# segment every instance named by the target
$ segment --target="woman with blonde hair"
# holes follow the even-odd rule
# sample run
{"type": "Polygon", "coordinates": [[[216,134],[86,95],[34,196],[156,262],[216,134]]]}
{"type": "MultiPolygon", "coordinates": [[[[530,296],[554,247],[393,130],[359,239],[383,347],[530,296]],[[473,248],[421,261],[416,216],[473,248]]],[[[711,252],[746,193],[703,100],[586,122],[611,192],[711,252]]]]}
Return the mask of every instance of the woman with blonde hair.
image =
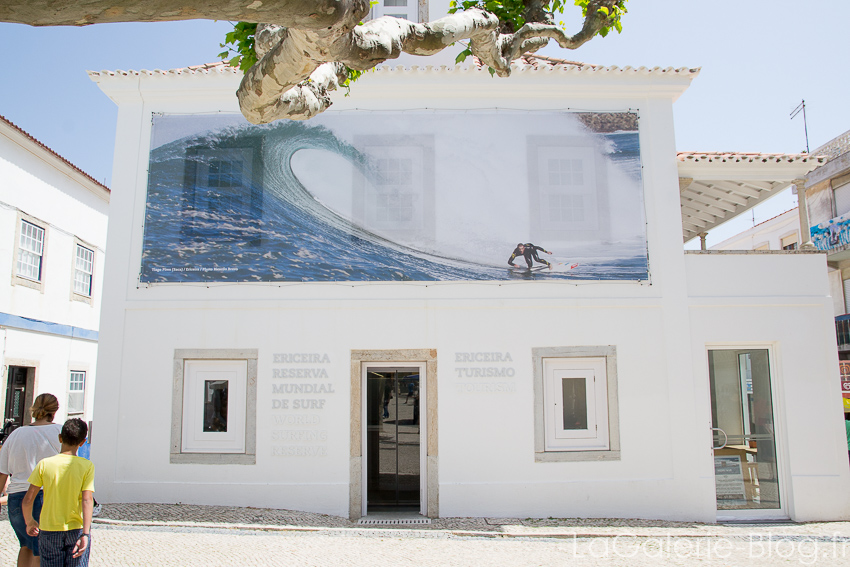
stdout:
{"type": "MultiPolygon", "coordinates": [[[[38,544],[38,538],[27,535],[21,504],[29,486],[28,478],[40,460],[59,454],[61,447],[59,436],[62,426],[52,423],[59,408],[58,400],[53,394],[45,393],[36,397],[31,409],[31,415],[35,421],[28,426],[16,428],[6,439],[0,451],[0,486],[5,485],[8,476],[10,480],[7,490],[8,496],[8,517],[21,545],[16,567],[38,567],[40,563],[38,544]]],[[[44,496],[40,491],[33,505],[33,518],[39,520],[44,496]]]]}

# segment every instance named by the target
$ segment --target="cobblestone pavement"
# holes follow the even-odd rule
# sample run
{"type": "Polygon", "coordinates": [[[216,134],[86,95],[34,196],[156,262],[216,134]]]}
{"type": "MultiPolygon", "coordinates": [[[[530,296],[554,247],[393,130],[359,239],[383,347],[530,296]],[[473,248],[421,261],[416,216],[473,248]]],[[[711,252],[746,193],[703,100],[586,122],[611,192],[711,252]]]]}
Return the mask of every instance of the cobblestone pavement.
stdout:
{"type": "MultiPolygon", "coordinates": [[[[232,566],[414,566],[418,567],[479,565],[514,567],[555,565],[636,567],[710,565],[727,566],[850,565],[850,522],[764,525],[719,525],[629,520],[449,518],[436,520],[430,525],[366,527],[335,516],[277,510],[179,505],[105,505],[93,528],[92,567],[157,566],[205,567],[232,566]]],[[[18,545],[3,509],[0,515],[0,565],[14,565],[18,545]]]]}

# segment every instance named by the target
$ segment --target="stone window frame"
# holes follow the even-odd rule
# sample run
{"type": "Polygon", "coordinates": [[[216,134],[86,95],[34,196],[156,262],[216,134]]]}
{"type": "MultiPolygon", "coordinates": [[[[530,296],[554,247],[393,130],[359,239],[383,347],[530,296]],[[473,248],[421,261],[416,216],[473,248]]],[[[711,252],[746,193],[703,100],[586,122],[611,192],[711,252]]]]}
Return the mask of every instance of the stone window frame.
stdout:
{"type": "Polygon", "coordinates": [[[172,413],[171,432],[170,464],[221,464],[256,465],[257,395],[258,349],[175,349],[173,365],[172,413]],[[245,453],[215,453],[182,452],[184,373],[186,360],[202,360],[243,361],[247,361],[246,394],[245,453]]]}
{"type": "Polygon", "coordinates": [[[617,357],[616,345],[602,346],[554,347],[532,348],[534,399],[534,442],[535,462],[621,461],[619,424],[617,357]],[[609,432],[609,450],[583,450],[579,447],[554,451],[545,449],[545,426],[544,407],[547,402],[544,395],[544,379],[543,358],[606,358],[607,396],[607,416],[609,432]]]}

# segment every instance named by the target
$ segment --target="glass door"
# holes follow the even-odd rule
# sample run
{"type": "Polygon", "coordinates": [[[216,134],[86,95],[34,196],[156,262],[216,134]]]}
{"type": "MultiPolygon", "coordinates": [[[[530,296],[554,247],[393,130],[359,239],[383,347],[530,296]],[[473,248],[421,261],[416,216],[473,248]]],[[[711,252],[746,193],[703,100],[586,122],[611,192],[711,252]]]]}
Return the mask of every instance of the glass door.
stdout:
{"type": "Polygon", "coordinates": [[[736,517],[785,517],[779,482],[769,351],[765,349],[719,349],[708,351],[710,383],[716,494],[718,514],[736,517]]]}
{"type": "Polygon", "coordinates": [[[367,473],[366,478],[367,512],[384,511],[420,511],[421,462],[420,423],[420,374],[418,368],[368,368],[366,374],[366,441],[367,473]]]}

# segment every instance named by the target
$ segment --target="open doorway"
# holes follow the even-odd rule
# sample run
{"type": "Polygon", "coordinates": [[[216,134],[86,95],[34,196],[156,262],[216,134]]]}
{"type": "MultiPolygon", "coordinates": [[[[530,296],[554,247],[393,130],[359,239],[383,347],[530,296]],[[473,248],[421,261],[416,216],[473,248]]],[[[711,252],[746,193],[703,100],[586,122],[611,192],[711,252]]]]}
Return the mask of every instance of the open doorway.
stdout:
{"type": "Polygon", "coordinates": [[[31,422],[31,415],[30,411],[33,401],[35,367],[8,365],[4,418],[4,425],[9,422],[12,428],[16,428],[31,422]]]}
{"type": "Polygon", "coordinates": [[[420,397],[422,388],[420,370],[416,367],[387,368],[367,366],[365,387],[366,403],[365,437],[367,512],[408,511],[420,512],[423,488],[421,472],[423,463],[420,397]]]}
{"type": "Polygon", "coordinates": [[[351,414],[352,420],[349,518],[355,521],[369,514],[394,515],[398,513],[407,521],[423,516],[430,518],[439,517],[439,501],[437,429],[437,352],[432,349],[401,349],[397,350],[353,350],[351,362],[351,414]]]}

